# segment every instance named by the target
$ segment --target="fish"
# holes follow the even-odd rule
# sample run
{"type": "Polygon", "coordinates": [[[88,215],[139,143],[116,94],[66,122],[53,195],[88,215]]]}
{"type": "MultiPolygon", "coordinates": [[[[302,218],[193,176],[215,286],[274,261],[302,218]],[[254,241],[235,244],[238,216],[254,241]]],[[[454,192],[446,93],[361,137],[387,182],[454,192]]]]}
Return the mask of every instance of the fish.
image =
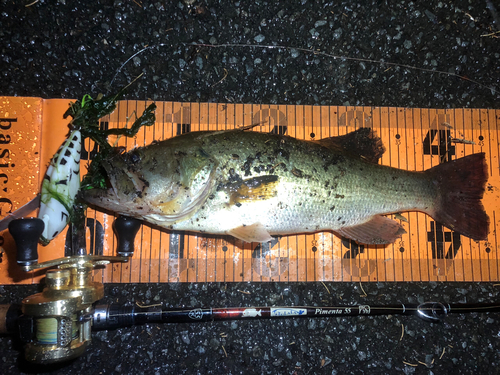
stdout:
{"type": "Polygon", "coordinates": [[[173,231],[195,232],[216,235],[229,235],[246,242],[267,242],[278,236],[329,231],[363,244],[392,244],[405,233],[403,226],[386,215],[408,211],[421,211],[449,228],[474,240],[485,240],[489,232],[489,219],[481,202],[488,177],[485,153],[478,153],[437,165],[425,171],[409,171],[381,165],[377,163],[385,150],[381,140],[371,128],[361,128],[345,135],[313,141],[300,140],[289,136],[241,129],[222,131],[203,131],[187,133],[126,152],[117,152],[99,161],[107,180],[107,187],[81,191],[81,198],[92,206],[123,215],[137,218],[154,225],[173,231]]]}

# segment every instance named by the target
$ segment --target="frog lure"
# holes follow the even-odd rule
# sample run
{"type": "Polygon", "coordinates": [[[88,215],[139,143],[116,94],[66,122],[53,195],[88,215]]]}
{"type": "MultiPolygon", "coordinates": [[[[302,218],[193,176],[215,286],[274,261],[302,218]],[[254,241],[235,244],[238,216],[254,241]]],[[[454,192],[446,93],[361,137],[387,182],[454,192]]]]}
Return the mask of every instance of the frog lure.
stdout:
{"type": "Polygon", "coordinates": [[[80,166],[81,144],[81,130],[72,130],[66,139],[53,157],[51,161],[44,177],[41,189],[41,199],[40,208],[38,216],[44,223],[44,229],[40,239],[43,244],[47,244],[61,232],[66,226],[69,220],[75,198],[80,186],[80,166]]]}
{"type": "Polygon", "coordinates": [[[41,188],[40,208],[38,216],[44,223],[44,229],[39,241],[45,246],[60,233],[61,233],[69,222],[75,222],[81,215],[86,206],[82,204],[75,205],[77,193],[81,189],[102,187],[105,181],[94,168],[90,167],[88,172],[80,182],[80,160],[83,141],[88,137],[98,144],[100,151],[95,158],[102,158],[112,153],[114,149],[107,141],[109,135],[123,135],[132,138],[142,126],[149,126],[155,123],[154,111],[157,107],[154,103],[149,105],[140,117],[138,117],[130,128],[101,130],[99,119],[112,113],[115,109],[118,101],[123,95],[125,89],[121,89],[116,95],[108,96],[99,95],[95,100],[89,94],[69,106],[63,117],[71,116],[69,135],[54,155],[47,169],[41,188]]]}

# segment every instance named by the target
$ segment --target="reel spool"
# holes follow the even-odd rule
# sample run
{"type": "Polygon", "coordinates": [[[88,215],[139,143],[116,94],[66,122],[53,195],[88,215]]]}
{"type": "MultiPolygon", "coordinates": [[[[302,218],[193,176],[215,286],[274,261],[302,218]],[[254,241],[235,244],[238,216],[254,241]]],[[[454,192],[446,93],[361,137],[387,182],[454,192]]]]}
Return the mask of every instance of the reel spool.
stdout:
{"type": "Polygon", "coordinates": [[[26,298],[22,301],[22,315],[19,320],[19,331],[21,340],[25,343],[25,356],[28,361],[38,363],[53,363],[78,357],[84,352],[91,339],[91,321],[88,317],[93,303],[104,296],[103,285],[89,280],[93,265],[81,265],[77,263],[70,264],[70,269],[48,270],[46,276],[46,286],[42,292],[26,298]]]}
{"type": "Polygon", "coordinates": [[[98,267],[103,267],[112,262],[126,262],[133,253],[133,241],[140,224],[138,220],[120,217],[115,222],[115,229],[118,239],[120,256],[105,256],[83,255],[82,246],[78,246],[76,253],[82,255],[74,255],[38,264],[37,241],[44,228],[43,220],[35,218],[13,220],[9,225],[9,230],[16,243],[17,249],[17,262],[26,272],[51,267],[58,267],[46,273],[46,286],[42,292],[25,298],[21,304],[21,315],[18,319],[18,329],[21,340],[24,344],[25,358],[30,362],[45,364],[61,362],[80,356],[91,342],[91,337],[93,304],[104,297],[103,283],[92,281],[92,271],[98,267]]]}

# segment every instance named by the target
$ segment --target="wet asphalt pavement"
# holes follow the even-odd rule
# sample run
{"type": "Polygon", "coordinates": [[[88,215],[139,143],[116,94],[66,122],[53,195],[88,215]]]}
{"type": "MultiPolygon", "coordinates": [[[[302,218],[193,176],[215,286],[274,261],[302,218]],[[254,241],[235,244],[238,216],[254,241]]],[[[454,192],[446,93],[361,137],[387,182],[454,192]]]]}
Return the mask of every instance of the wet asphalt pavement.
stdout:
{"type": "MultiPolygon", "coordinates": [[[[119,88],[144,73],[127,94],[127,99],[197,102],[390,106],[433,108],[498,108],[500,101],[500,38],[499,4],[491,1],[367,2],[260,1],[212,2],[189,0],[169,2],[123,1],[17,1],[0,0],[0,95],[52,98],[75,98],[119,88]],[[132,57],[147,46],[152,47],[132,57]]],[[[62,366],[50,367],[30,366],[21,360],[17,343],[6,337],[0,338],[0,372],[7,374],[27,373],[140,374],[400,374],[500,374],[500,318],[499,314],[473,314],[451,316],[439,324],[424,322],[415,317],[394,316],[266,321],[248,321],[144,326],[93,333],[93,343],[83,356],[62,366]]],[[[212,284],[159,284],[105,285],[105,302],[153,304],[163,302],[165,307],[292,305],[389,304],[435,300],[445,302],[497,302],[499,286],[493,283],[364,283],[365,296],[358,283],[325,283],[329,291],[320,283],[216,283],[212,284]]],[[[0,286],[0,303],[17,302],[36,291],[36,286],[0,286]]]]}

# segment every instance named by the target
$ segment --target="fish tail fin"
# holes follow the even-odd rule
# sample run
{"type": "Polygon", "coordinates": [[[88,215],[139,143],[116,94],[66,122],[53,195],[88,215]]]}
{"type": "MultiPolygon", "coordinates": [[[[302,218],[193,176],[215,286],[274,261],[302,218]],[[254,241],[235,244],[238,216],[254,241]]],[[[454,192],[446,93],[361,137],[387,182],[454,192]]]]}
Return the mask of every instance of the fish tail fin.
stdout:
{"type": "Polygon", "coordinates": [[[489,218],[485,211],[481,200],[483,196],[488,177],[487,166],[484,153],[477,153],[449,162],[441,164],[426,171],[432,174],[433,182],[437,185],[439,197],[435,206],[429,214],[437,221],[449,228],[461,234],[476,240],[486,240],[489,230],[489,218]]]}

